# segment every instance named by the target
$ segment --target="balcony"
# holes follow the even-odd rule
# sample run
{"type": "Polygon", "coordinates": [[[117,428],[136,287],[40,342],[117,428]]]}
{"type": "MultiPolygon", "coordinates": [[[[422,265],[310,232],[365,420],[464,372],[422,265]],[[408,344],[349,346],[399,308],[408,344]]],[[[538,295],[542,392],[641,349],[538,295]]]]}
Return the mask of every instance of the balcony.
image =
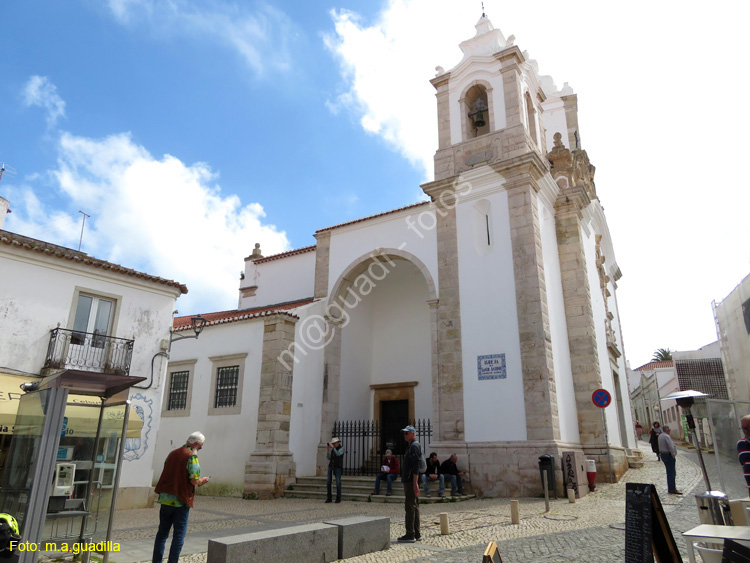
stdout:
{"type": "Polygon", "coordinates": [[[106,374],[129,375],[133,350],[134,340],[123,339],[94,333],[85,333],[68,329],[57,328],[52,330],[43,370],[58,369],[72,369],[106,374]]]}

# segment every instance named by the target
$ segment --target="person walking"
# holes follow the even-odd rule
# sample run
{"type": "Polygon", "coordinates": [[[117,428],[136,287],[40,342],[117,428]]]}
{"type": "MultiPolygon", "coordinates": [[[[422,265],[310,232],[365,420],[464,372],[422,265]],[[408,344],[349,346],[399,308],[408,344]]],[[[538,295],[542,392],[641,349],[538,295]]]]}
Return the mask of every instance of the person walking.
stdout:
{"type": "Polygon", "coordinates": [[[750,495],[750,415],[745,415],[741,420],[741,428],[744,435],[744,438],[737,443],[737,449],[739,462],[742,466],[749,493],[750,495]]]}
{"type": "Polygon", "coordinates": [[[205,436],[199,432],[193,432],[187,439],[183,446],[172,451],[167,457],[160,477],[155,489],[159,496],[157,502],[161,504],[159,517],[160,521],[154,544],[152,563],[162,563],[166,541],[172,527],[174,528],[168,559],[168,563],[178,563],[187,529],[189,511],[193,504],[196,486],[201,487],[209,481],[209,477],[201,477],[197,454],[205,443],[205,436]]]}
{"type": "Polygon", "coordinates": [[[332,503],[332,478],[335,474],[336,484],[336,503],[341,503],[341,479],[343,468],[343,461],[344,449],[339,438],[335,437],[327,444],[327,459],[329,460],[327,482],[327,496],[326,503],[332,503]]]}
{"type": "Polygon", "coordinates": [[[668,494],[682,495],[683,493],[676,488],[676,458],[677,452],[676,447],[670,436],[671,430],[669,426],[663,426],[663,432],[659,433],[658,442],[658,446],[662,462],[665,466],[667,476],[668,494]]]}
{"type": "Polygon", "coordinates": [[[405,496],[405,524],[406,532],[404,536],[397,538],[400,543],[413,543],[421,540],[419,501],[420,486],[419,481],[419,462],[422,455],[421,445],[416,439],[416,432],[414,427],[410,425],[402,429],[404,438],[409,445],[404,456],[402,471],[402,480],[405,496]]]}
{"type": "Polygon", "coordinates": [[[649,442],[651,446],[652,450],[657,456],[657,461],[660,461],[660,451],[658,443],[658,439],[660,434],[662,433],[662,429],[659,422],[654,422],[653,427],[650,431],[650,437],[649,442]]]}

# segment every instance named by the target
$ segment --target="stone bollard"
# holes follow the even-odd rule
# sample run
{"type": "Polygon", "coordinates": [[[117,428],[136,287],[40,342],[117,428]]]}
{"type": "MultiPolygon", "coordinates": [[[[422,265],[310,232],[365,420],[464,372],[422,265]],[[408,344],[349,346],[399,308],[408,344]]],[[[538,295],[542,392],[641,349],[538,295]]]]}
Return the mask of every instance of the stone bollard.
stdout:
{"type": "Polygon", "coordinates": [[[440,525],[441,535],[445,535],[449,534],[449,518],[448,513],[440,513],[440,525]]]}
{"type": "Polygon", "coordinates": [[[519,504],[518,500],[511,500],[510,502],[511,516],[511,520],[512,524],[520,524],[519,504]]]}
{"type": "Polygon", "coordinates": [[[574,489],[570,488],[568,489],[567,490],[567,494],[569,502],[570,503],[575,503],[576,496],[575,491],[574,489]]]}

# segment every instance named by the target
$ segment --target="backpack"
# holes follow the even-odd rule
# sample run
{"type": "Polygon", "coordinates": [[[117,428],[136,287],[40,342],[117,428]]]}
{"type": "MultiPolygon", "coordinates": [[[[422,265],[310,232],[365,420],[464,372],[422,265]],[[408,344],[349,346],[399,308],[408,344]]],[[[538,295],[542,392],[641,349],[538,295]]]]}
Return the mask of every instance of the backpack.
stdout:
{"type": "Polygon", "coordinates": [[[427,470],[427,464],[421,444],[417,443],[419,447],[419,461],[418,470],[419,474],[424,474],[427,470]]]}

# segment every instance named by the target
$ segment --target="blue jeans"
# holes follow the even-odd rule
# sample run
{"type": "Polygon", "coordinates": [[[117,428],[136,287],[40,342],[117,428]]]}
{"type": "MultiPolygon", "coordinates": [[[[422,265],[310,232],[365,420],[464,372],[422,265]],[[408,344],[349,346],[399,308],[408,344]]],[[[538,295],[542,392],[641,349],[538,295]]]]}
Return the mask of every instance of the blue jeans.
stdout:
{"type": "Polygon", "coordinates": [[[160,512],[160,524],[156,535],[152,559],[153,563],[162,563],[166,541],[170,531],[170,528],[174,527],[173,536],[169,553],[168,563],[178,563],[178,562],[186,533],[190,507],[185,506],[181,507],[175,507],[162,504],[160,512]]]}
{"type": "Polygon", "coordinates": [[[341,485],[342,467],[334,468],[329,466],[328,470],[327,481],[327,500],[332,500],[332,476],[335,472],[336,484],[336,499],[339,500],[341,499],[341,485]]]}
{"type": "Polygon", "coordinates": [[[421,475],[422,483],[424,485],[425,493],[430,495],[429,483],[437,481],[439,482],[439,494],[443,494],[445,489],[445,475],[441,474],[438,475],[437,479],[429,477],[430,476],[426,474],[421,475]]]}
{"type": "Polygon", "coordinates": [[[387,492],[392,492],[392,483],[394,479],[399,475],[391,473],[380,473],[376,476],[375,491],[379,493],[380,487],[380,481],[384,479],[387,480],[387,492]]]}
{"type": "Polygon", "coordinates": [[[446,480],[449,480],[451,484],[451,492],[454,496],[457,492],[463,495],[463,488],[462,477],[459,475],[445,475],[446,480]]]}
{"type": "Polygon", "coordinates": [[[666,452],[661,455],[661,460],[665,466],[667,477],[668,491],[676,491],[676,459],[668,452],[666,452]]]}

